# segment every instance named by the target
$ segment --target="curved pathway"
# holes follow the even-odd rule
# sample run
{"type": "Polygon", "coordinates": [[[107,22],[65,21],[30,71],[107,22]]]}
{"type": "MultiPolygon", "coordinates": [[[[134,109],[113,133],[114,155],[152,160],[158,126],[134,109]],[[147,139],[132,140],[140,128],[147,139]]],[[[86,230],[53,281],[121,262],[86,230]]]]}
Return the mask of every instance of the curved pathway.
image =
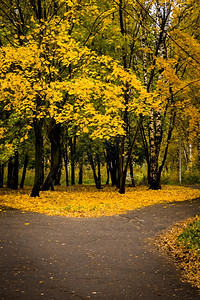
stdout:
{"type": "Polygon", "coordinates": [[[49,216],[36,213],[25,213],[15,210],[0,211],[0,269],[1,273],[0,282],[0,299],[12,299],[35,300],[39,299],[52,300],[90,299],[115,300],[139,300],[173,299],[188,300],[200,299],[196,289],[191,287],[188,283],[182,283],[179,278],[179,273],[167,256],[162,256],[155,247],[149,244],[148,239],[153,238],[171,225],[177,222],[200,213],[200,199],[195,200],[147,207],[142,209],[129,212],[124,215],[96,218],[84,219],[49,216]]]}

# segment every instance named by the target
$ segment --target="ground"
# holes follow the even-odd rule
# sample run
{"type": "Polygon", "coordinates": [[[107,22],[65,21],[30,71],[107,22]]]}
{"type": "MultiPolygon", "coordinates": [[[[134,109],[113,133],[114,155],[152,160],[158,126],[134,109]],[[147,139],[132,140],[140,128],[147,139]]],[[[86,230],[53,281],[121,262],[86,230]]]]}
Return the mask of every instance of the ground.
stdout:
{"type": "Polygon", "coordinates": [[[200,197],[196,200],[158,204],[131,211],[124,214],[94,218],[72,218],[60,216],[51,216],[43,214],[16,210],[7,210],[2,207],[0,221],[1,259],[1,277],[0,281],[1,299],[52,299],[57,300],[84,299],[121,300],[128,299],[132,300],[143,299],[147,300],[162,299],[177,299],[186,300],[199,298],[198,290],[187,283],[180,280],[180,271],[176,269],[171,259],[159,252],[152,242],[163,230],[176,223],[198,214],[200,207],[200,197]]]}
{"type": "Polygon", "coordinates": [[[162,190],[149,190],[147,186],[138,186],[134,188],[126,188],[126,193],[121,195],[116,187],[104,186],[102,190],[97,190],[95,186],[87,186],[77,185],[75,186],[66,187],[62,186],[57,188],[56,192],[49,191],[41,192],[39,197],[30,197],[31,189],[30,187],[14,191],[13,190],[5,189],[1,190],[0,199],[0,205],[16,208],[25,211],[31,211],[43,213],[50,215],[58,215],[72,217],[94,217],[114,215],[125,213],[128,211],[155,204],[162,203],[177,202],[196,198],[200,196],[200,190],[181,186],[162,186],[162,190]]]}

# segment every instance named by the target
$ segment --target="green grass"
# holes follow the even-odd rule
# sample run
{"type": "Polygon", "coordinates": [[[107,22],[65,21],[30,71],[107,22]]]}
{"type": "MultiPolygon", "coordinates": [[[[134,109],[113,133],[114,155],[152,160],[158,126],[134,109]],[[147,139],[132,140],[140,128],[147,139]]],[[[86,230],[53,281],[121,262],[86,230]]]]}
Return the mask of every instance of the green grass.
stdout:
{"type": "Polygon", "coordinates": [[[189,249],[193,251],[200,257],[200,220],[197,220],[192,223],[190,223],[188,227],[178,236],[178,241],[182,243],[185,247],[187,249],[189,249]]]}

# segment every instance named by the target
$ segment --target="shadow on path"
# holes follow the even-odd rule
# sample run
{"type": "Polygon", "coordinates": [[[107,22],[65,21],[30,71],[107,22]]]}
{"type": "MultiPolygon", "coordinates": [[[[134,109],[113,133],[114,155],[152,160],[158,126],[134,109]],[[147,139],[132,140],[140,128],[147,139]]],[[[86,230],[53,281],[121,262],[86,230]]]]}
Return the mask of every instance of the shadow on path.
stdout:
{"type": "Polygon", "coordinates": [[[122,300],[126,299],[135,300],[141,299],[145,300],[168,299],[192,300],[200,299],[196,289],[186,283],[182,283],[179,278],[179,273],[168,258],[159,254],[155,247],[148,244],[148,239],[154,237],[173,224],[200,213],[200,198],[192,201],[187,201],[147,207],[139,210],[135,210],[118,216],[84,219],[49,216],[36,213],[24,213],[14,210],[0,211],[0,244],[1,258],[0,267],[1,271],[0,286],[0,299],[16,299],[33,300],[42,299],[49,300],[53,299],[58,300],[83,299],[122,300]]]}

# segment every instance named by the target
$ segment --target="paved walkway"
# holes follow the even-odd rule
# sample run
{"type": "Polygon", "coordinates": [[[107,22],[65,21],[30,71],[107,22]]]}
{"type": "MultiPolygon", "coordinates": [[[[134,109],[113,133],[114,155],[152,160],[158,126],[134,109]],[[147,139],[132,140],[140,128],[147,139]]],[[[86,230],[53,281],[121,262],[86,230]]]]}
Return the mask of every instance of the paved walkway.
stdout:
{"type": "Polygon", "coordinates": [[[0,269],[1,273],[0,282],[0,299],[14,299],[35,300],[39,299],[52,300],[90,299],[115,300],[139,300],[173,299],[188,300],[200,299],[196,289],[186,283],[182,283],[179,278],[179,273],[168,258],[160,254],[154,246],[148,243],[148,238],[153,238],[174,223],[200,213],[200,198],[191,202],[187,201],[165,205],[157,205],[129,212],[124,215],[109,217],[83,219],[85,218],[75,219],[63,217],[49,216],[36,213],[25,213],[15,210],[8,210],[0,213],[0,254],[1,260],[0,269]]]}

